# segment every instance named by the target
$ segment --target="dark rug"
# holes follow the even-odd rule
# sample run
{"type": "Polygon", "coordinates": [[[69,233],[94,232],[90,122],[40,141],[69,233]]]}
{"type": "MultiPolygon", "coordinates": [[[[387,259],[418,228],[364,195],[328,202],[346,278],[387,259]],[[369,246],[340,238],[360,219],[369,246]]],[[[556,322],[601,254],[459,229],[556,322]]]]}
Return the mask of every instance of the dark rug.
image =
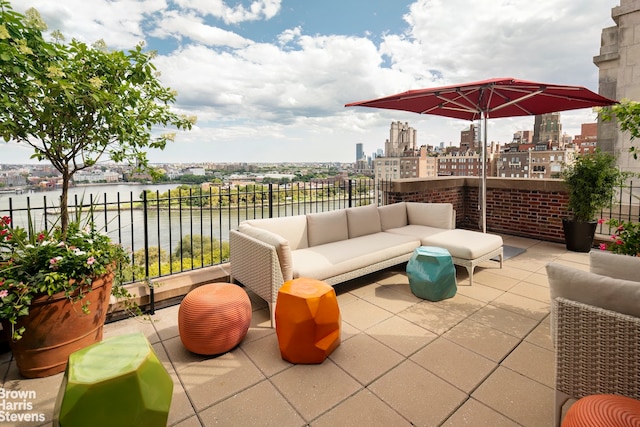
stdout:
{"type": "MultiPolygon", "coordinates": [[[[526,249],[512,246],[504,245],[503,248],[503,260],[507,260],[523,253],[526,252],[526,249]]],[[[499,257],[495,257],[491,260],[498,261],[499,261],[499,257]]]]}

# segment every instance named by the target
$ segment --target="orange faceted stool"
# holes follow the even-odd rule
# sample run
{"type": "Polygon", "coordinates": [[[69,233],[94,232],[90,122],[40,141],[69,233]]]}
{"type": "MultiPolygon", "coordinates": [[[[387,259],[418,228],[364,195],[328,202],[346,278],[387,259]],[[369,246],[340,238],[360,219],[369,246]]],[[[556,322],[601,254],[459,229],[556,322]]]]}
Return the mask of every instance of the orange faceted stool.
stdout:
{"type": "Polygon", "coordinates": [[[180,304],[178,318],[179,335],[184,346],[191,352],[204,355],[222,354],[236,347],[244,338],[249,328],[252,314],[251,303],[245,290],[238,285],[227,283],[212,283],[214,284],[203,285],[189,292],[180,304]]]}
{"type": "Polygon", "coordinates": [[[284,283],[278,294],[275,313],[277,337],[282,358],[292,363],[306,364],[321,363],[327,358],[340,343],[341,317],[334,288],[319,280],[304,278],[298,278],[284,283]]]}
{"type": "Polygon", "coordinates": [[[640,401],[631,398],[618,395],[604,394],[586,396],[580,399],[570,407],[566,414],[562,423],[562,427],[592,427],[596,426],[611,427],[633,427],[640,426],[640,401]]]}

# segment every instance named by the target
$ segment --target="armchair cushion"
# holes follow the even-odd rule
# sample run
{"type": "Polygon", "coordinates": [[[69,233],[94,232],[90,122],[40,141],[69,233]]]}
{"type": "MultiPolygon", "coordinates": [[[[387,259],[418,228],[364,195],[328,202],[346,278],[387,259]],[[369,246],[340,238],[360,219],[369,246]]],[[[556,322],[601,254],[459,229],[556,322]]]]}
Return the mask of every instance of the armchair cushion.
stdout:
{"type": "Polygon", "coordinates": [[[590,271],[593,273],[619,279],[635,281],[640,281],[640,257],[636,257],[625,255],[615,254],[608,251],[594,250],[590,252],[590,271]]]}
{"type": "Polygon", "coordinates": [[[580,270],[562,264],[552,263],[546,266],[550,288],[551,300],[561,297],[636,317],[640,317],[640,282],[618,279],[580,270]]]}

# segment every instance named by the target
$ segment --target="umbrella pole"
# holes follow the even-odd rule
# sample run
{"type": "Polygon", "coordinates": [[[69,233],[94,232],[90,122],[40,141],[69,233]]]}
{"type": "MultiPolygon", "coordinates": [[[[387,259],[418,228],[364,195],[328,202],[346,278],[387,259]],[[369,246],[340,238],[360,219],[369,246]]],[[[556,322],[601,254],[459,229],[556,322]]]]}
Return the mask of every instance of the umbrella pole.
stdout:
{"type": "Polygon", "coordinates": [[[482,119],[483,131],[481,157],[482,155],[481,168],[481,222],[482,232],[486,234],[486,209],[487,211],[486,202],[486,171],[487,157],[486,153],[487,137],[487,116],[485,112],[481,112],[482,119]]]}

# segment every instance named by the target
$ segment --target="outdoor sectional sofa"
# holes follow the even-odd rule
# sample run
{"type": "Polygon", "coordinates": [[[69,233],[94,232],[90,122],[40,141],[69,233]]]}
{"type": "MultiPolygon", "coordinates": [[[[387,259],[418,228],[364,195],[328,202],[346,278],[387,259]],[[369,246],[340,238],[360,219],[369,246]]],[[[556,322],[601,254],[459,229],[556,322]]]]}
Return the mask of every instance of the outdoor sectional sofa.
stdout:
{"type": "Polygon", "coordinates": [[[467,267],[472,285],[474,267],[482,262],[498,256],[502,269],[502,240],[500,236],[467,230],[455,229],[455,214],[452,203],[431,203],[401,202],[383,206],[370,205],[319,213],[264,219],[247,220],[240,223],[238,230],[230,230],[230,250],[231,280],[240,283],[268,302],[273,321],[278,290],[285,281],[300,277],[314,278],[333,285],[376,271],[408,261],[415,249],[421,246],[435,246],[445,248],[451,253],[454,264],[467,267]]]}

